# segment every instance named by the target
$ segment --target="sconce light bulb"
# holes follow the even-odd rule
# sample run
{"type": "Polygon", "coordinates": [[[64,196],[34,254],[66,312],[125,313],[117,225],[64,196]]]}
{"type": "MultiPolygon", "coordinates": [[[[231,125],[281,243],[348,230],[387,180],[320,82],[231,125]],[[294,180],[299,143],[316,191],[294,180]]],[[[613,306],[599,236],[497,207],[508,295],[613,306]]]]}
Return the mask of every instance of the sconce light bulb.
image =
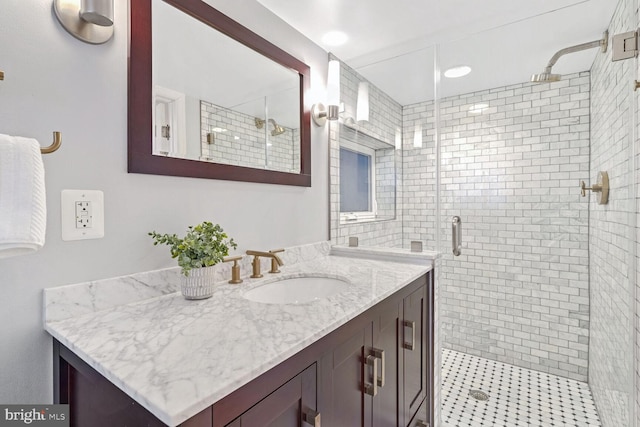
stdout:
{"type": "Polygon", "coordinates": [[[340,64],[338,60],[330,60],[328,66],[327,91],[327,102],[328,106],[339,106],[340,102],[340,64]]]}

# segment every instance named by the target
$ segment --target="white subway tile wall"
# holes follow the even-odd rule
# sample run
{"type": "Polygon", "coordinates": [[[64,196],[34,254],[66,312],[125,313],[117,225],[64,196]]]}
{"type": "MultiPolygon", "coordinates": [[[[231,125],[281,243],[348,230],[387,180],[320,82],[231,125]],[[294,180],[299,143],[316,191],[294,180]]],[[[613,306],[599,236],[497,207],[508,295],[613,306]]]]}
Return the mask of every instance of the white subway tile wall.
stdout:
{"type": "Polygon", "coordinates": [[[285,128],[285,132],[279,135],[272,136],[273,125],[265,122],[260,129],[256,125],[256,117],[213,104],[206,101],[200,101],[201,115],[201,160],[227,164],[294,173],[300,173],[300,148],[299,129],[285,128]]]}
{"type": "Polygon", "coordinates": [[[401,158],[397,162],[396,157],[401,157],[396,154],[396,149],[380,149],[376,151],[376,160],[375,164],[376,172],[376,189],[377,215],[383,218],[394,218],[396,214],[396,210],[400,208],[398,203],[396,207],[396,163],[400,162],[401,158]]]}
{"type": "MultiPolygon", "coordinates": [[[[340,224],[340,190],[339,125],[335,122],[328,122],[330,127],[330,225],[332,242],[336,244],[347,245],[349,236],[359,237],[359,245],[367,246],[402,247],[402,214],[400,205],[402,200],[402,155],[395,155],[395,184],[391,184],[392,178],[388,173],[384,173],[380,176],[388,178],[384,183],[378,181],[377,185],[386,188],[384,199],[387,203],[391,197],[391,187],[395,185],[395,198],[396,202],[395,219],[371,222],[362,222],[351,224],[340,224]]],[[[357,128],[378,139],[391,144],[395,144],[396,133],[400,133],[402,126],[402,106],[370,83],[369,90],[370,117],[368,122],[361,121],[357,123],[357,128]]],[[[345,109],[341,114],[342,119],[351,118],[355,119],[357,102],[358,86],[361,81],[367,80],[345,64],[341,62],[341,100],[344,104],[345,109]]],[[[391,208],[384,208],[381,214],[390,216],[391,208]]],[[[382,200],[380,206],[387,206],[382,200]]]]}
{"type": "Polygon", "coordinates": [[[402,179],[403,185],[402,213],[403,221],[403,245],[408,248],[411,241],[423,241],[426,248],[435,249],[436,235],[435,223],[436,203],[436,172],[435,137],[435,118],[433,102],[424,102],[403,107],[403,175],[402,179]],[[420,134],[418,137],[421,142],[421,146],[416,146],[414,142],[416,133],[420,134]]]}
{"type": "MultiPolygon", "coordinates": [[[[637,397],[630,399],[634,385],[634,356],[632,331],[635,319],[631,318],[633,312],[632,283],[629,276],[631,245],[635,205],[632,192],[632,145],[633,102],[638,102],[631,85],[637,77],[634,60],[611,62],[612,50],[603,53],[598,53],[592,68],[591,79],[591,165],[587,184],[595,182],[599,171],[608,171],[611,189],[609,204],[599,206],[596,195],[591,195],[589,227],[591,331],[589,347],[589,382],[604,426],[630,426],[631,417],[629,404],[632,400],[637,405],[637,397]]],[[[608,31],[613,35],[637,29],[637,3],[631,0],[620,0],[608,31]]]]}
{"type": "MultiPolygon", "coordinates": [[[[587,380],[587,360],[589,325],[588,262],[588,201],[580,197],[578,182],[589,178],[589,72],[566,76],[558,83],[537,85],[526,83],[448,98],[441,101],[442,149],[441,201],[444,242],[441,278],[441,321],[443,346],[469,354],[583,381],[587,380]],[[462,216],[464,243],[461,257],[453,257],[447,245],[451,240],[451,230],[446,219],[454,215],[462,216]],[[470,110],[470,105],[488,103],[488,108],[480,113],[470,110]]],[[[412,240],[425,240],[432,246],[435,239],[435,155],[433,102],[407,106],[404,110],[404,246],[412,240]],[[416,122],[423,130],[422,147],[413,147],[416,122]]]]}

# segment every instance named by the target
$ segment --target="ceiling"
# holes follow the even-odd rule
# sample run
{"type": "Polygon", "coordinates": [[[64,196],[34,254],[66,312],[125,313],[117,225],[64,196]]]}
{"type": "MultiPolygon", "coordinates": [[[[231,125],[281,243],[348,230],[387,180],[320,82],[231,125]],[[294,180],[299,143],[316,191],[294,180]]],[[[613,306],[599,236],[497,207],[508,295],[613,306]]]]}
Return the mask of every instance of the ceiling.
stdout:
{"type": "MultiPolygon", "coordinates": [[[[434,98],[434,65],[436,56],[440,70],[444,70],[452,66],[464,64],[472,67],[472,73],[459,79],[443,79],[439,88],[442,97],[488,89],[528,81],[532,73],[541,73],[554,52],[566,47],[600,39],[609,25],[616,6],[617,0],[392,0],[257,0],[262,4],[310,39],[345,62],[402,105],[407,105],[434,98]],[[330,30],[340,30],[350,37],[344,45],[332,47],[322,44],[322,36],[330,30]]],[[[598,49],[563,56],[552,71],[563,74],[589,70],[598,49]]]]}

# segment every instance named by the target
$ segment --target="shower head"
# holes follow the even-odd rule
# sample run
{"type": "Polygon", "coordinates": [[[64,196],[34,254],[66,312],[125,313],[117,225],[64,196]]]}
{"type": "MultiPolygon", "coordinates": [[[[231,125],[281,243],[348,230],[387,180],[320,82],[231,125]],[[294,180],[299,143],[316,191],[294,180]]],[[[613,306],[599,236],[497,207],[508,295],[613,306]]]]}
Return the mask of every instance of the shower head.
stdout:
{"type": "Polygon", "coordinates": [[[283,134],[285,131],[285,129],[276,123],[274,119],[268,119],[269,123],[273,124],[274,128],[272,132],[271,133],[272,136],[275,136],[283,134]]]}
{"type": "Polygon", "coordinates": [[[555,53],[548,63],[545,69],[542,73],[532,75],[531,82],[540,83],[560,81],[561,77],[561,74],[554,74],[551,72],[552,68],[556,63],[560,57],[567,54],[576,52],[597,47],[600,47],[603,53],[607,51],[608,43],[608,31],[605,31],[602,39],[569,47],[562,49],[555,53]]]}
{"type": "Polygon", "coordinates": [[[544,73],[536,74],[532,75],[531,80],[531,82],[539,83],[550,82],[555,82],[560,80],[561,79],[561,75],[559,74],[555,74],[547,72],[542,72],[544,73]]]}

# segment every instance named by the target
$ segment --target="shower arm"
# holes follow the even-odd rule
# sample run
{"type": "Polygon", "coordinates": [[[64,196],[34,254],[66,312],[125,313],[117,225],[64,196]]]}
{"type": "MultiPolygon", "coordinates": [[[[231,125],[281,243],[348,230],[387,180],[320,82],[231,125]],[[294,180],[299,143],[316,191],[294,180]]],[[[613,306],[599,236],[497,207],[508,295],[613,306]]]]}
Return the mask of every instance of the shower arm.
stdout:
{"type": "Polygon", "coordinates": [[[551,69],[562,56],[572,53],[597,47],[601,47],[603,53],[607,51],[608,43],[608,29],[604,34],[602,39],[577,45],[564,48],[555,53],[549,61],[545,69],[545,73],[551,73],[551,69]]]}

